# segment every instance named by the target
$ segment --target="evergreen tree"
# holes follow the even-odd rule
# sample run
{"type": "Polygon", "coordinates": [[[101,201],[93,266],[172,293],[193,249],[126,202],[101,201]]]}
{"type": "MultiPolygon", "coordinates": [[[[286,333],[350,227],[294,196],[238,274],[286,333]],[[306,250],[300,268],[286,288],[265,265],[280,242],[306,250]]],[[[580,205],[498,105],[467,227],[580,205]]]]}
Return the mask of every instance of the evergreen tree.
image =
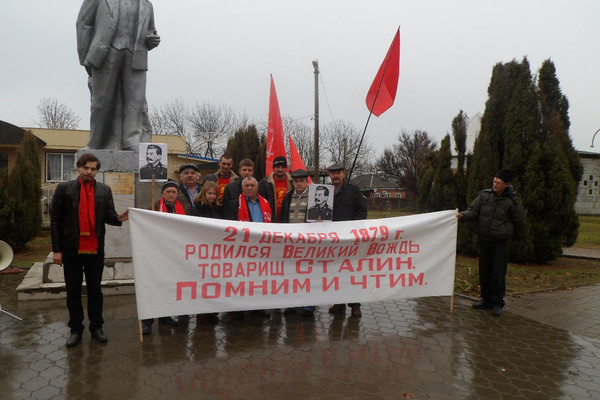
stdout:
{"type": "Polygon", "coordinates": [[[431,211],[429,201],[435,177],[435,173],[437,166],[437,162],[436,151],[431,151],[423,157],[420,172],[420,178],[418,182],[418,194],[416,202],[418,208],[423,211],[431,211]]]}
{"type": "MultiPolygon", "coordinates": [[[[467,158],[466,152],[467,128],[468,115],[461,109],[452,122],[452,133],[455,144],[455,150],[457,153],[457,167],[454,176],[454,185],[456,193],[456,205],[459,210],[464,210],[467,206],[467,182],[465,170],[467,158]]],[[[464,254],[476,255],[477,249],[473,240],[474,233],[473,224],[458,224],[457,247],[462,250],[464,254]]]]}
{"type": "Polygon", "coordinates": [[[12,212],[12,203],[8,196],[8,168],[0,168],[0,240],[7,241],[7,236],[14,219],[12,212]]]}
{"type": "Polygon", "coordinates": [[[427,163],[423,174],[427,176],[423,181],[423,185],[419,190],[423,190],[420,194],[418,203],[421,209],[432,211],[446,210],[456,208],[457,199],[456,190],[453,174],[451,168],[451,161],[452,155],[450,149],[450,136],[446,135],[440,144],[440,149],[433,152],[431,157],[427,159],[427,163]],[[431,187],[425,187],[428,183],[431,187]]]}
{"type": "Polygon", "coordinates": [[[523,189],[522,200],[527,210],[536,261],[541,262],[556,259],[561,253],[566,241],[566,235],[568,228],[572,228],[573,219],[577,220],[573,207],[565,206],[573,203],[576,192],[571,182],[571,178],[566,155],[562,151],[557,139],[551,135],[548,139],[536,145],[524,177],[526,184],[523,189]]]}
{"type": "MultiPolygon", "coordinates": [[[[5,195],[11,214],[8,220],[8,228],[5,233],[7,242],[16,250],[22,249],[26,243],[36,237],[41,228],[41,200],[42,194],[40,177],[41,173],[39,148],[36,138],[30,133],[25,133],[21,148],[17,154],[16,167],[8,176],[5,195]]],[[[0,214],[7,211],[4,205],[0,214]]]]}
{"type": "Polygon", "coordinates": [[[466,152],[467,124],[468,116],[461,109],[458,114],[452,121],[452,133],[455,144],[455,150],[457,153],[457,167],[454,176],[456,196],[456,204],[458,208],[462,210],[467,206],[466,201],[466,191],[467,185],[465,172],[466,152]]]}
{"type": "Polygon", "coordinates": [[[541,141],[547,141],[556,138],[556,143],[560,148],[565,157],[563,161],[567,164],[570,176],[564,176],[570,186],[569,193],[574,193],[574,196],[566,198],[562,211],[567,215],[572,215],[565,223],[563,246],[571,246],[575,243],[578,233],[579,222],[574,210],[579,181],[581,180],[583,169],[579,156],[573,146],[569,133],[570,122],[568,113],[569,101],[561,92],[554,64],[549,60],[545,60],[539,71],[538,78],[538,93],[542,120],[541,125],[541,141]]]}
{"type": "Polygon", "coordinates": [[[258,132],[254,125],[249,125],[247,128],[236,131],[233,137],[228,140],[227,147],[225,152],[233,157],[234,165],[237,166],[242,159],[249,159],[255,162],[255,171],[254,176],[258,179],[263,178],[265,169],[264,166],[264,151],[261,159],[261,139],[259,139],[258,132]]]}

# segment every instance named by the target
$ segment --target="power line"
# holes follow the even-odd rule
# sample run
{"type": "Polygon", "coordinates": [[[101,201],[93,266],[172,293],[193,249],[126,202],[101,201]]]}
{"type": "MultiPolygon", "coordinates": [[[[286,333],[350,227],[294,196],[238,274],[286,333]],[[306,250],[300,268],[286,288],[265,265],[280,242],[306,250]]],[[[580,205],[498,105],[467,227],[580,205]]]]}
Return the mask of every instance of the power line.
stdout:
{"type": "Polygon", "coordinates": [[[323,77],[323,74],[320,70],[319,76],[321,81],[321,85],[323,90],[330,115],[333,121],[335,121],[335,119],[332,112],[330,104],[325,88],[323,77]]]}

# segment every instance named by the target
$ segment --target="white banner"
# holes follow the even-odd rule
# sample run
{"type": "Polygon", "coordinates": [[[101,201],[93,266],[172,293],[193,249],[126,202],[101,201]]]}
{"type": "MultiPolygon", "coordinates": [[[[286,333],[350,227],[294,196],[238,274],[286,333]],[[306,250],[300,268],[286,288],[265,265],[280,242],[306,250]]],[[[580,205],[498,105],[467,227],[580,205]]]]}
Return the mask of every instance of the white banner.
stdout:
{"type": "Polygon", "coordinates": [[[392,218],[355,221],[294,224],[272,224],[230,221],[131,209],[129,213],[138,315],[140,319],[174,315],[290,307],[310,305],[330,305],[338,303],[367,302],[416,297],[452,295],[454,283],[457,223],[455,210],[392,218]]]}

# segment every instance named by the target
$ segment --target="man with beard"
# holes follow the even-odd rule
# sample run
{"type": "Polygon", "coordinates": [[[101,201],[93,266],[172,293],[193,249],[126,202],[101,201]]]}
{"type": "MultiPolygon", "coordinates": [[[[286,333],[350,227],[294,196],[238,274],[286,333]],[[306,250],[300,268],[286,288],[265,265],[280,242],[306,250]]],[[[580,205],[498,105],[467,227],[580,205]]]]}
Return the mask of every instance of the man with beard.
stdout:
{"type": "Polygon", "coordinates": [[[85,275],[87,296],[87,307],[90,331],[92,338],[101,343],[106,343],[108,340],[102,329],[103,325],[103,295],[101,289],[101,283],[104,266],[104,250],[105,224],[121,226],[122,222],[128,220],[128,210],[119,214],[115,211],[112,193],[110,187],[94,179],[101,166],[99,159],[91,153],[83,153],[76,162],[78,178],[58,185],[52,197],[51,216],[51,237],[54,264],[63,266],[67,297],[67,306],[69,313],[69,326],[71,333],[66,343],[67,347],[74,347],[81,341],[84,330],[83,320],[82,289],[83,275],[85,275]]]}

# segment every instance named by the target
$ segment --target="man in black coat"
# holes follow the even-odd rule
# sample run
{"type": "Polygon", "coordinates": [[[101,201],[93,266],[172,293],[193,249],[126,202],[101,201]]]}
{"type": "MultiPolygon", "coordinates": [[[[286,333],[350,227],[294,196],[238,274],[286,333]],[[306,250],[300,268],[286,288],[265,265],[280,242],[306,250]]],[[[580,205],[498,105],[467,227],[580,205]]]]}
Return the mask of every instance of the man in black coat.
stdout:
{"type": "MultiPolygon", "coordinates": [[[[358,187],[345,181],[346,173],[345,168],[339,164],[334,164],[327,168],[329,172],[331,181],[334,186],[333,221],[338,221],[361,220],[367,218],[367,212],[366,201],[358,187]]],[[[345,304],[337,304],[329,308],[329,313],[334,314],[345,314],[345,304]]],[[[360,317],[362,316],[360,303],[350,303],[352,317],[360,317]]]]}
{"type": "Polygon", "coordinates": [[[128,209],[120,214],[115,211],[112,194],[110,187],[94,180],[101,164],[97,157],[89,153],[84,153],[77,161],[78,179],[61,183],[57,187],[52,198],[51,213],[51,233],[53,257],[54,264],[63,266],[67,295],[67,307],[69,311],[69,326],[71,334],[66,343],[67,347],[73,347],[80,342],[84,329],[83,323],[84,315],[81,296],[83,275],[85,274],[88,302],[88,318],[90,322],[89,329],[93,338],[102,344],[108,341],[102,329],[104,321],[102,316],[103,296],[101,289],[101,282],[104,265],[104,250],[105,224],[119,226],[128,219],[128,209]]]}
{"type": "Polygon", "coordinates": [[[504,169],[497,172],[494,177],[492,188],[484,190],[469,206],[467,210],[460,212],[457,216],[461,222],[477,221],[479,265],[479,272],[482,300],[472,305],[474,309],[491,309],[494,317],[501,317],[504,305],[508,252],[508,242],[512,237],[515,229],[519,230],[524,228],[527,223],[524,208],[518,196],[510,183],[513,174],[508,170],[504,169]]]}

